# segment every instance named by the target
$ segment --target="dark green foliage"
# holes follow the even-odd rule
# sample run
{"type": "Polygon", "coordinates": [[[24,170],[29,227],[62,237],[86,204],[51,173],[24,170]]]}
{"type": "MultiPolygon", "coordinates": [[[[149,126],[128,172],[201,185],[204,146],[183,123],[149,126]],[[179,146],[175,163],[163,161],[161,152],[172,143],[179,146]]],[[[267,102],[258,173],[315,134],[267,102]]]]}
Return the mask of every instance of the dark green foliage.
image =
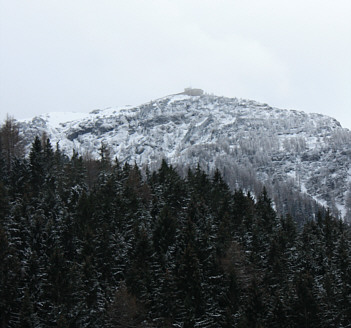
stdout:
{"type": "Polygon", "coordinates": [[[257,200],[240,190],[232,192],[224,182],[220,172],[216,170],[210,177],[199,167],[189,171],[186,179],[181,178],[174,168],[163,161],[158,171],[143,173],[136,164],[121,166],[119,162],[111,163],[107,145],[101,144],[100,160],[84,159],[75,152],[70,159],[61,153],[58,146],[53,150],[49,139],[35,138],[28,159],[14,156],[0,178],[0,327],[273,327],[347,327],[351,320],[351,232],[349,226],[333,218],[328,211],[318,214],[315,221],[308,221],[300,228],[289,215],[279,219],[265,188],[257,200]]]}
{"type": "Polygon", "coordinates": [[[46,163],[44,161],[44,157],[43,148],[40,140],[38,136],[37,136],[34,141],[32,145],[31,151],[29,156],[30,164],[31,185],[34,190],[38,191],[40,187],[43,183],[45,175],[45,171],[44,168],[46,163]]]}

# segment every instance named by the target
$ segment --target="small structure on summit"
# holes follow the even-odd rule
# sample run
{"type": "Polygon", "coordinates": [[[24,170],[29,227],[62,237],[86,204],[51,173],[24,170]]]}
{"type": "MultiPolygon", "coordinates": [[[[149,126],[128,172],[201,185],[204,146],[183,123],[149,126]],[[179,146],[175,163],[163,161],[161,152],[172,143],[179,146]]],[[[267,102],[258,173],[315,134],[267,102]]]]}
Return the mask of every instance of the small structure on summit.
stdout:
{"type": "Polygon", "coordinates": [[[204,91],[202,89],[190,88],[185,88],[183,94],[191,96],[200,96],[204,94],[204,91]]]}

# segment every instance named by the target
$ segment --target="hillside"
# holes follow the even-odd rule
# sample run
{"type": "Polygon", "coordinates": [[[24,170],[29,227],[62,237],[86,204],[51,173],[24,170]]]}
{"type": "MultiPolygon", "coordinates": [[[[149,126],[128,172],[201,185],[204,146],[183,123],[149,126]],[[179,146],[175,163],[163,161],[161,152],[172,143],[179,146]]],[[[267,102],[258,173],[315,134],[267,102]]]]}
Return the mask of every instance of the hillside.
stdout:
{"type": "Polygon", "coordinates": [[[279,217],[272,207],[272,203],[265,190],[255,199],[239,190],[231,191],[218,170],[211,177],[198,167],[188,171],[186,178],[181,178],[174,168],[163,161],[159,169],[144,176],[137,165],[109,163],[106,159],[87,161],[75,155],[68,159],[62,152],[53,150],[49,142],[43,143],[36,137],[28,157],[16,158],[6,171],[2,165],[0,172],[0,315],[1,327],[41,327],[172,328],[285,327],[298,328],[302,327],[323,328],[349,327],[351,320],[351,227],[326,212],[298,227],[290,215],[279,217]],[[94,164],[95,183],[89,187],[91,176],[86,168],[94,164]]]}
{"type": "Polygon", "coordinates": [[[99,149],[102,143],[109,147],[111,158],[117,157],[120,162],[136,163],[141,167],[147,165],[152,169],[158,168],[163,157],[182,172],[199,164],[205,170],[210,173],[219,167],[225,179],[233,189],[240,188],[253,191],[257,196],[265,185],[273,199],[277,210],[282,213],[292,212],[298,203],[300,212],[313,214],[316,208],[316,202],[330,208],[333,214],[349,218],[347,203],[349,185],[351,178],[351,132],[343,128],[335,119],[318,114],[309,114],[299,111],[274,108],[254,101],[205,95],[195,96],[180,94],[165,97],[136,107],[110,108],[103,110],[94,110],[88,114],[66,113],[53,113],[42,115],[20,123],[21,130],[29,148],[35,136],[46,132],[54,146],[58,141],[60,148],[70,156],[73,149],[85,156],[99,157],[99,149]]]}

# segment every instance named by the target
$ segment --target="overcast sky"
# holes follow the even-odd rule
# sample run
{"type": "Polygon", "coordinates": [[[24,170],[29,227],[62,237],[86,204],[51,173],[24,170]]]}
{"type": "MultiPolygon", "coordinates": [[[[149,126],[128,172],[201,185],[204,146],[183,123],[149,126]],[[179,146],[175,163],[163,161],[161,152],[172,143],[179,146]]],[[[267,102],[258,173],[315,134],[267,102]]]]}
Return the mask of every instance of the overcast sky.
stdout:
{"type": "Polygon", "coordinates": [[[87,111],[112,106],[137,105],[170,94],[180,92],[186,87],[201,88],[214,95],[252,99],[277,107],[321,113],[334,117],[345,127],[351,128],[351,0],[343,0],[136,0],[0,0],[0,120],[4,119],[7,113],[19,119],[50,111],[87,111]]]}

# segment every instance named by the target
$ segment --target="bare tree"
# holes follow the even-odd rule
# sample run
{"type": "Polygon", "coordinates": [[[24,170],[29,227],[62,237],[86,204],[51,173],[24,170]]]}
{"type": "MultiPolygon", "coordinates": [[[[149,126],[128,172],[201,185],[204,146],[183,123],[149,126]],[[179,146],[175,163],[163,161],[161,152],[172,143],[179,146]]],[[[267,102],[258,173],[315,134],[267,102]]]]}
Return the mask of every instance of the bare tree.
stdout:
{"type": "Polygon", "coordinates": [[[4,160],[7,169],[10,170],[12,165],[12,160],[16,157],[23,155],[24,149],[22,142],[22,138],[21,138],[18,125],[13,117],[7,115],[7,117],[0,129],[0,153],[4,160]]]}
{"type": "Polygon", "coordinates": [[[144,318],[145,316],[145,310],[143,306],[139,303],[135,296],[131,295],[124,284],[116,293],[115,298],[113,302],[108,310],[108,320],[109,322],[108,327],[115,328],[121,327],[126,328],[132,328],[151,327],[146,322],[144,318]]]}

